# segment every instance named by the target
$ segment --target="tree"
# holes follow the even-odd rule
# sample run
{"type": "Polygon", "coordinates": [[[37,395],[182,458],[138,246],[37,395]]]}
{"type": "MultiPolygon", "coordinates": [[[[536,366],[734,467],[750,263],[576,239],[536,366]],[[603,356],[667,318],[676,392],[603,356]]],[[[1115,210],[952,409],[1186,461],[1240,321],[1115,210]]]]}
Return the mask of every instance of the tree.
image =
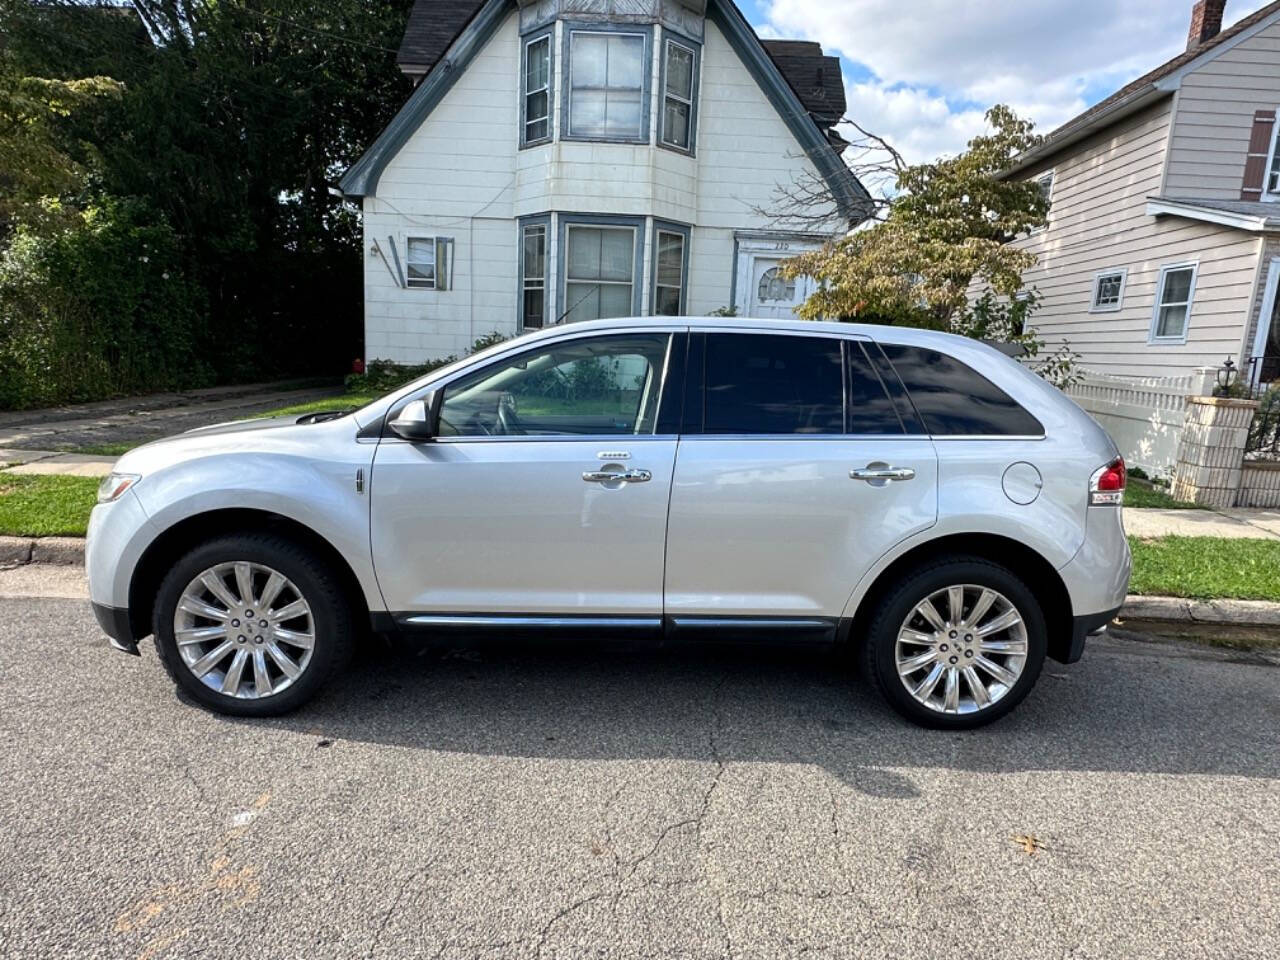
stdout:
{"type": "Polygon", "coordinates": [[[991,130],[969,142],[966,152],[928,164],[897,164],[892,193],[881,201],[880,221],[787,262],[786,269],[791,276],[810,275],[819,281],[819,288],[798,311],[807,318],[833,317],[952,330],[962,325],[969,310],[969,290],[975,282],[985,284],[1001,297],[1012,298],[1022,287],[1022,273],[1036,263],[1034,255],[1008,244],[1044,221],[1048,203],[1034,182],[1001,180],[996,177],[1020,153],[1041,142],[1030,122],[1020,119],[1008,107],[995,106],[986,114],[991,130]]]}

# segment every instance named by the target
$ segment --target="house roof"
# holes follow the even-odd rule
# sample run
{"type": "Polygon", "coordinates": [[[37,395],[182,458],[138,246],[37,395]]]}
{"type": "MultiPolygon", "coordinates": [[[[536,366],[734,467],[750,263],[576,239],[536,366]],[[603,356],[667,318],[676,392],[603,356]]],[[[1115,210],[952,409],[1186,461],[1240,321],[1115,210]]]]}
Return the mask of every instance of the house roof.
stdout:
{"type": "Polygon", "coordinates": [[[1176,216],[1234,227],[1252,232],[1280,232],[1280,204],[1271,202],[1161,197],[1149,197],[1147,204],[1147,213],[1156,216],[1176,216]]]}
{"type": "Polygon", "coordinates": [[[836,124],[845,115],[846,101],[839,57],[825,55],[819,43],[811,41],[764,39],[761,43],[805,108],[822,129],[836,124]]]}
{"type": "MultiPolygon", "coordinates": [[[[837,137],[833,141],[828,129],[844,117],[846,102],[839,57],[825,55],[819,43],[811,41],[785,40],[761,40],[762,44],[805,109],[832,143],[843,144],[837,137]]],[[[449,47],[484,4],[484,0],[414,0],[396,62],[402,71],[416,77],[423,77],[438,63],[449,47]]]]}
{"type": "Polygon", "coordinates": [[[396,59],[397,65],[406,73],[413,75],[424,75],[432,69],[452,43],[484,4],[484,0],[415,0],[407,21],[404,35],[396,59]]]}
{"type": "Polygon", "coordinates": [[[1182,68],[1202,58],[1211,58],[1226,49],[1236,38],[1280,13],[1280,0],[1273,1],[1223,30],[1214,37],[1176,56],[1134,80],[1051,132],[1040,145],[1021,154],[1003,176],[1014,175],[1049,155],[1113,123],[1146,105],[1171,94],[1177,85],[1169,83],[1182,68]]]}

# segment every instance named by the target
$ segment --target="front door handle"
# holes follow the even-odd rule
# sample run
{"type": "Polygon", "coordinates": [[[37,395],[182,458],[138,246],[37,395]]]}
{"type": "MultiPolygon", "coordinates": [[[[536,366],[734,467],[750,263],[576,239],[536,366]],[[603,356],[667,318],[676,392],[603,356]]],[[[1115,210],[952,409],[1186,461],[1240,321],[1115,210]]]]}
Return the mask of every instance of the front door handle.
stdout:
{"type": "Polygon", "coordinates": [[[911,468],[902,468],[892,467],[886,464],[873,463],[864,468],[851,470],[848,475],[853,479],[875,482],[904,481],[914,478],[916,472],[911,468]]]}
{"type": "Polygon", "coordinates": [[[601,483],[618,481],[634,483],[639,482],[649,482],[652,478],[651,471],[640,469],[629,469],[624,471],[608,471],[604,470],[583,472],[582,477],[583,481],[601,483]]]}

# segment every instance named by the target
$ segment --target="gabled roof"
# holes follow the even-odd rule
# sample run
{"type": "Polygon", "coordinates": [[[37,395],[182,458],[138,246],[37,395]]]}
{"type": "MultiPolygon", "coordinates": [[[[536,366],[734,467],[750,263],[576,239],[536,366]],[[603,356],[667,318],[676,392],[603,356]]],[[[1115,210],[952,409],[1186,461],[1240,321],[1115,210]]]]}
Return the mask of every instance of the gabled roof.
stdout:
{"type": "MultiPolygon", "coordinates": [[[[515,5],[515,0],[417,0],[409,22],[450,5],[472,11],[458,26],[417,24],[411,43],[409,29],[397,59],[400,64],[421,61],[426,73],[413,94],[369,149],[343,175],[339,188],[348,196],[373,196],[383,169],[430,113],[515,5]],[[449,41],[441,39],[452,31],[449,41]]],[[[837,146],[843,143],[805,104],[732,0],[708,0],[706,17],[715,22],[828,185],[842,216],[855,225],[871,215],[871,199],[865,188],[840,157],[837,146]]],[[[825,61],[835,61],[835,77],[839,77],[838,59],[824,57],[817,43],[798,51],[792,47],[781,52],[784,59],[795,59],[798,81],[809,88],[809,102],[825,112],[839,107],[838,116],[844,113],[843,84],[837,81],[838,101],[830,88],[831,68],[825,61]]],[[[457,25],[461,13],[448,22],[457,25]]]]}
{"type": "Polygon", "coordinates": [[[1010,176],[1030,166],[1047,156],[1075,142],[1172,93],[1181,70],[1194,62],[1211,59],[1227,49],[1245,33],[1280,14],[1280,0],[1275,1],[1244,17],[1212,38],[1176,56],[1122,87],[1114,93],[1052,131],[1040,145],[1020,155],[1003,175],[1010,176]]]}

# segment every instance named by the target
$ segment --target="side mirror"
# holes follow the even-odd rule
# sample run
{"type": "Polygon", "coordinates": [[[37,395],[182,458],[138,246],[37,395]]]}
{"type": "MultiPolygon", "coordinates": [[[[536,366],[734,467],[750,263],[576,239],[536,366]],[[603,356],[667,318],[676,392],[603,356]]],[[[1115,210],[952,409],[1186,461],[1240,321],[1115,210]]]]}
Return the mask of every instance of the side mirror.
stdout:
{"type": "Polygon", "coordinates": [[[399,437],[412,442],[422,442],[434,439],[437,434],[440,394],[439,390],[432,390],[420,399],[412,401],[398,411],[394,419],[388,423],[389,429],[399,437]]]}

